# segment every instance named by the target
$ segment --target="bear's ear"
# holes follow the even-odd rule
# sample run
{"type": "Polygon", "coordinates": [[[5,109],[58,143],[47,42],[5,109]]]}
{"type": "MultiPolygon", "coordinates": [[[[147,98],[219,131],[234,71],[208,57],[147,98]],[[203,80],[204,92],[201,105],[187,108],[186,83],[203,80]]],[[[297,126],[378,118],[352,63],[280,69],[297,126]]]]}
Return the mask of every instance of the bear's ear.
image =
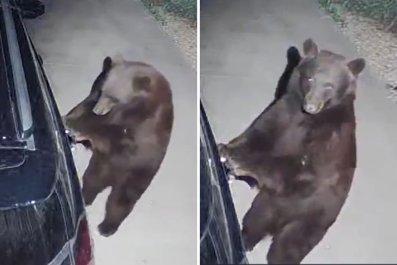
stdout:
{"type": "Polygon", "coordinates": [[[108,72],[110,69],[112,65],[112,60],[108,55],[103,61],[103,66],[102,71],[104,72],[108,72]]]}
{"type": "Polygon", "coordinates": [[[357,58],[347,63],[347,65],[349,69],[353,74],[355,76],[356,76],[362,72],[365,67],[365,60],[362,58],[357,58]]]}
{"type": "Polygon", "coordinates": [[[314,57],[318,55],[318,48],[317,46],[311,38],[310,38],[306,40],[305,40],[303,44],[303,48],[305,56],[307,56],[314,57]]]}

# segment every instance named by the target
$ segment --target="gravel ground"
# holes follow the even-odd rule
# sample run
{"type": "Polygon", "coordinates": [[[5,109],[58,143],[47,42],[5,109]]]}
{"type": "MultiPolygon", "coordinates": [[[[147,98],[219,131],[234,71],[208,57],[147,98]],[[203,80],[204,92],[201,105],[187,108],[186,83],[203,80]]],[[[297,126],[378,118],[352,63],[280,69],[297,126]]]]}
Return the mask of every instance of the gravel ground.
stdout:
{"type": "Polygon", "coordinates": [[[154,16],[161,26],[165,33],[171,37],[182,52],[185,58],[197,72],[197,28],[196,24],[184,18],[175,15],[163,10],[161,7],[152,7],[151,13],[154,13],[154,16]]]}
{"type": "Polygon", "coordinates": [[[342,31],[356,47],[359,54],[365,58],[369,67],[385,81],[388,92],[388,97],[396,103],[397,103],[397,35],[390,32],[386,32],[383,25],[371,19],[366,18],[346,12],[341,15],[341,20],[338,24],[342,31]]]}

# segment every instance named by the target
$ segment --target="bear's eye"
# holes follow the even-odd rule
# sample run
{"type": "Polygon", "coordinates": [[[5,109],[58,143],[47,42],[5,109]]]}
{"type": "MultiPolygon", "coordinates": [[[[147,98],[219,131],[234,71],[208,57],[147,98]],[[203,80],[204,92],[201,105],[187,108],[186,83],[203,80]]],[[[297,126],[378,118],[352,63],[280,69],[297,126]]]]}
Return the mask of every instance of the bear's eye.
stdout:
{"type": "Polygon", "coordinates": [[[310,81],[310,83],[314,81],[314,78],[310,77],[306,80],[308,80],[309,83],[310,81]]]}

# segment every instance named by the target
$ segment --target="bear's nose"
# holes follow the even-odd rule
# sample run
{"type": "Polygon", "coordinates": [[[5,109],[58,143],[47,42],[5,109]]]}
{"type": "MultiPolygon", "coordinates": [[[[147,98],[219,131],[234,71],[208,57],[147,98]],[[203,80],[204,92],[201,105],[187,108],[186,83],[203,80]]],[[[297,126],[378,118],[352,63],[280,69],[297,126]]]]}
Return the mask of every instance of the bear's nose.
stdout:
{"type": "Polygon", "coordinates": [[[323,104],[322,103],[316,104],[310,103],[308,103],[304,105],[304,108],[305,112],[309,113],[310,114],[316,114],[320,112],[323,106],[323,104]]]}
{"type": "Polygon", "coordinates": [[[315,105],[311,104],[306,104],[305,106],[305,110],[310,113],[312,113],[316,112],[317,108],[315,105]]]}

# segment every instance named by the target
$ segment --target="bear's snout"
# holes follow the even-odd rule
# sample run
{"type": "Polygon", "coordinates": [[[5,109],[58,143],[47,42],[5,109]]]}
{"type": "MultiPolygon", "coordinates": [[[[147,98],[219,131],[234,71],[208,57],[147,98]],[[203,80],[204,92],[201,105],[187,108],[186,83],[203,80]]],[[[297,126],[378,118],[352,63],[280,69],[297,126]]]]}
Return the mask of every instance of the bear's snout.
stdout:
{"type": "Polygon", "coordinates": [[[324,107],[324,100],[322,96],[317,94],[319,94],[320,93],[315,93],[311,91],[306,96],[304,100],[303,107],[303,109],[306,113],[311,114],[318,114],[324,107]]]}
{"type": "Polygon", "coordinates": [[[317,103],[305,103],[303,107],[304,111],[309,114],[318,114],[323,108],[324,104],[323,102],[319,102],[317,103]]]}

